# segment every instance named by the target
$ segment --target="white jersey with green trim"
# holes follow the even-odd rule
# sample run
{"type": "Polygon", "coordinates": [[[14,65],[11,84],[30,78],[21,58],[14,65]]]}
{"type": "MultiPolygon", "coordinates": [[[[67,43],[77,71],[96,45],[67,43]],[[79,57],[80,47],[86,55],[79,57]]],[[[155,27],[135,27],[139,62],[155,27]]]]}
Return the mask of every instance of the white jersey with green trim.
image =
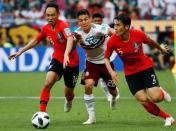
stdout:
{"type": "Polygon", "coordinates": [[[106,46],[106,43],[109,37],[108,34],[108,30],[109,26],[105,24],[99,25],[95,24],[91,24],[91,28],[89,32],[87,33],[86,33],[80,28],[78,28],[75,32],[81,35],[83,39],[83,42],[78,44],[83,48],[83,49],[86,55],[86,60],[96,64],[104,64],[104,54],[106,46]]]}

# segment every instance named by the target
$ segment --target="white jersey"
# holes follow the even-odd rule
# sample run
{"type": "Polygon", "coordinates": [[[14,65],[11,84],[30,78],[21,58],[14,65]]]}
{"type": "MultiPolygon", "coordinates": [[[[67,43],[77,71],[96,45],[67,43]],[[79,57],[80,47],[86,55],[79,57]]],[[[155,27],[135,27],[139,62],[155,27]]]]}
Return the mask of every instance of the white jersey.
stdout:
{"type": "Polygon", "coordinates": [[[95,24],[91,24],[91,28],[89,32],[90,33],[86,33],[80,28],[78,28],[75,32],[81,35],[83,39],[83,43],[79,43],[79,44],[83,49],[86,55],[87,61],[89,61],[96,64],[104,64],[104,54],[106,46],[106,43],[108,39],[109,38],[108,33],[109,26],[105,24],[99,25],[95,24]]]}

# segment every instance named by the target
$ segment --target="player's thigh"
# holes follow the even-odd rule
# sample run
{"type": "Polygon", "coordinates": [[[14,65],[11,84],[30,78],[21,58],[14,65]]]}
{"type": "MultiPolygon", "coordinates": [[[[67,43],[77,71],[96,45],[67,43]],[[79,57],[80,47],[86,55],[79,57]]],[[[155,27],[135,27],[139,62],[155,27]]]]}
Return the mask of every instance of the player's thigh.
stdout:
{"type": "Polygon", "coordinates": [[[77,81],[79,74],[79,66],[74,66],[76,67],[66,67],[64,70],[64,75],[63,73],[65,86],[67,88],[74,88],[77,82],[77,81]]]}
{"type": "Polygon", "coordinates": [[[100,74],[99,69],[100,68],[98,64],[96,64],[86,61],[86,68],[85,68],[81,78],[81,84],[85,85],[85,81],[88,79],[92,79],[94,82],[94,86],[97,86],[99,78],[100,78],[100,74]]]}
{"type": "Polygon", "coordinates": [[[54,85],[55,82],[59,79],[57,73],[52,71],[48,71],[46,77],[45,84],[46,86],[50,86],[50,87],[54,85]]]}

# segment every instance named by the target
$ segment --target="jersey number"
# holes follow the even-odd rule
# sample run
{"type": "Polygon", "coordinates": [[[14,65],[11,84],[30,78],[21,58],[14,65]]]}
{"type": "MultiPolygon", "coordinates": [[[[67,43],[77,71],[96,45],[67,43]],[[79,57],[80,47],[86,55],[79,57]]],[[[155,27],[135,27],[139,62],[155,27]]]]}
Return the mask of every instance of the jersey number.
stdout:
{"type": "Polygon", "coordinates": [[[153,85],[157,83],[156,77],[153,73],[151,76],[152,78],[152,83],[153,85]]]}

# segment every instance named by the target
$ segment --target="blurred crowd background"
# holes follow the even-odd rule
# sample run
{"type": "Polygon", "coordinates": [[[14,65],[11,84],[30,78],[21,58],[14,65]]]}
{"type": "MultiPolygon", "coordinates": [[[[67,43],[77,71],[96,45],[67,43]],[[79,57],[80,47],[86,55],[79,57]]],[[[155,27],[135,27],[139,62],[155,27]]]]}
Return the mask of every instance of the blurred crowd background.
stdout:
{"type": "Polygon", "coordinates": [[[54,1],[58,3],[60,7],[62,20],[63,19],[75,19],[77,11],[84,8],[89,9],[92,15],[93,14],[98,12],[104,14],[104,19],[105,23],[110,24],[112,23],[114,17],[118,14],[124,12],[130,14],[130,15],[132,19],[136,19],[153,20],[172,20],[176,19],[176,0],[0,0],[0,13],[1,21],[0,21],[3,26],[8,26],[13,24],[17,25],[19,24],[30,23],[39,25],[43,25],[45,23],[44,14],[44,10],[47,2],[54,1]]]}
{"type": "MultiPolygon", "coordinates": [[[[78,10],[85,8],[89,10],[91,14],[98,13],[103,14],[104,18],[104,23],[108,24],[113,27],[113,18],[120,13],[127,13],[131,16],[132,20],[158,21],[162,20],[167,21],[176,20],[176,0],[0,0],[0,47],[4,47],[6,48],[22,46],[28,42],[29,40],[37,35],[41,28],[46,22],[44,14],[45,7],[47,3],[53,1],[58,3],[60,7],[60,18],[67,21],[70,25],[72,30],[73,30],[77,27],[76,14],[78,10]]],[[[173,64],[174,60],[173,53],[166,57],[162,55],[159,51],[153,49],[145,46],[145,53],[153,58],[156,63],[157,69],[163,70],[168,67],[171,68],[173,64]]],[[[174,49],[174,33],[173,28],[169,28],[169,30],[163,31],[147,32],[156,40],[160,43],[164,43],[174,49]]],[[[44,45],[49,45],[47,41],[43,41],[44,45]]]]}

